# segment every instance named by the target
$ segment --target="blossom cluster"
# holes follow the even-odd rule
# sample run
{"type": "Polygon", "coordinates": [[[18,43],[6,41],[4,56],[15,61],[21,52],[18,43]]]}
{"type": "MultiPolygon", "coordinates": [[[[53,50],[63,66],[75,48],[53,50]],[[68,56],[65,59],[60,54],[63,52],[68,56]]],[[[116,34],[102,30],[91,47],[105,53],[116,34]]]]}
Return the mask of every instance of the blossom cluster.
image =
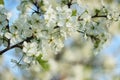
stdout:
{"type": "Polygon", "coordinates": [[[15,47],[19,47],[24,55],[23,60],[24,62],[29,64],[34,62],[34,61],[38,60],[37,58],[41,55],[45,56],[47,53],[48,55],[51,50],[54,53],[56,53],[61,50],[64,46],[64,41],[68,39],[70,37],[75,35],[72,35],[76,32],[78,32],[83,35],[83,38],[91,39],[91,40],[94,44],[94,48],[99,48],[101,44],[102,44],[107,40],[108,36],[107,28],[106,24],[108,18],[108,20],[114,19],[112,20],[119,20],[120,14],[118,13],[108,13],[103,11],[103,8],[98,10],[96,8],[96,10],[95,14],[93,14],[87,9],[83,7],[84,8],[81,7],[77,1],[73,3],[72,0],[69,1],[69,0],[64,1],[60,0],[61,1],[54,0],[54,3],[58,5],[56,5],[52,4],[49,0],[48,1],[42,0],[22,0],[18,8],[21,12],[20,16],[18,18],[13,24],[9,26],[5,10],[3,7],[0,7],[0,39],[3,40],[3,36],[8,42],[8,46],[7,49],[10,49],[15,47]],[[27,10],[31,12],[31,14],[27,14],[27,10]]]}
{"type": "Polygon", "coordinates": [[[3,6],[0,6],[0,46],[1,46],[3,42],[2,38],[3,40],[4,38],[5,29],[8,24],[6,13],[7,12],[3,6]]]}

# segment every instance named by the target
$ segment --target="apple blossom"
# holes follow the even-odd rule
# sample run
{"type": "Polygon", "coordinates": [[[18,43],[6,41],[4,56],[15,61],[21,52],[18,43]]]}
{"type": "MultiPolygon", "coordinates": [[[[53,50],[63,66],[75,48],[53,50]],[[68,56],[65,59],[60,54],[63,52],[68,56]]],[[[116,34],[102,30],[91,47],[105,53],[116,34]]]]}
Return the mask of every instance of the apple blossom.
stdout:
{"type": "Polygon", "coordinates": [[[108,37],[108,30],[106,26],[108,21],[112,21],[111,20],[115,21],[119,20],[120,16],[120,15],[119,11],[109,11],[109,9],[105,6],[99,9],[96,9],[90,12],[89,8],[88,8],[84,6],[80,5],[78,0],[72,1],[74,0],[52,0],[52,2],[44,0],[21,0],[21,2],[18,7],[18,10],[22,13],[20,13],[18,18],[11,24],[13,25],[9,25],[9,19],[7,19],[6,12],[4,8],[0,6],[0,41],[6,41],[8,45],[4,50],[0,51],[0,55],[7,51],[14,48],[20,48],[22,52],[21,53],[25,54],[23,58],[23,62],[28,64],[38,62],[42,66],[46,68],[46,62],[48,61],[44,61],[43,58],[51,52],[52,53],[59,53],[64,46],[65,39],[66,40],[70,37],[79,35],[79,36],[82,38],[90,39],[94,46],[93,47],[94,50],[101,49],[101,46],[107,41],[108,37]],[[28,14],[27,10],[31,10],[31,14],[28,14]],[[73,33],[78,32],[79,34],[75,34],[73,33]],[[80,35],[81,34],[84,36],[81,36],[80,35]]]}

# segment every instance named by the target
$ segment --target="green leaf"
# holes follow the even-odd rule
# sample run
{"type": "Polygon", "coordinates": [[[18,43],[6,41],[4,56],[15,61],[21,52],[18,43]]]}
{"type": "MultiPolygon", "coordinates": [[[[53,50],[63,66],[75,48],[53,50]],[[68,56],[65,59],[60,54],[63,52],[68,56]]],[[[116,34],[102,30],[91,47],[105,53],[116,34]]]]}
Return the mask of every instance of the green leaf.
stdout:
{"type": "Polygon", "coordinates": [[[98,40],[95,40],[94,47],[95,49],[99,47],[100,43],[100,39],[96,39],[98,40]]]}
{"type": "Polygon", "coordinates": [[[4,4],[4,0],[0,0],[0,4],[4,4]]]}
{"type": "Polygon", "coordinates": [[[36,59],[43,69],[48,70],[49,70],[49,65],[47,60],[43,60],[42,57],[42,55],[39,55],[36,59]]]}
{"type": "Polygon", "coordinates": [[[70,1],[68,0],[63,0],[61,2],[64,4],[66,4],[70,1]]]}
{"type": "Polygon", "coordinates": [[[72,16],[76,16],[77,12],[77,10],[73,10],[72,12],[72,16]]]}
{"type": "Polygon", "coordinates": [[[95,9],[95,13],[97,14],[101,11],[99,9],[95,9]]]}

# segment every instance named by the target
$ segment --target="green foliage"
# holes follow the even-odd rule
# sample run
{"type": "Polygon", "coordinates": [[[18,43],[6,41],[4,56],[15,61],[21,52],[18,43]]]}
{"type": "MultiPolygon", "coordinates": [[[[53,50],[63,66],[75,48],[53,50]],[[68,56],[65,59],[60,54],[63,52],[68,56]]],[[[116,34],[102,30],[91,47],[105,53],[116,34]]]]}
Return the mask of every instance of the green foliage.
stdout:
{"type": "Polygon", "coordinates": [[[42,55],[39,55],[36,59],[43,69],[48,70],[49,70],[49,65],[47,60],[43,60],[42,57],[42,55]]]}
{"type": "Polygon", "coordinates": [[[94,44],[94,48],[98,48],[100,43],[100,39],[96,39],[98,40],[95,40],[94,44]]]}
{"type": "Polygon", "coordinates": [[[0,4],[4,4],[4,0],[0,0],[0,4]]]}
{"type": "Polygon", "coordinates": [[[61,0],[62,4],[68,4],[69,0],[62,0],[62,2],[61,0]]]}
{"type": "Polygon", "coordinates": [[[73,10],[72,12],[72,16],[76,16],[77,12],[77,10],[73,10]]]}

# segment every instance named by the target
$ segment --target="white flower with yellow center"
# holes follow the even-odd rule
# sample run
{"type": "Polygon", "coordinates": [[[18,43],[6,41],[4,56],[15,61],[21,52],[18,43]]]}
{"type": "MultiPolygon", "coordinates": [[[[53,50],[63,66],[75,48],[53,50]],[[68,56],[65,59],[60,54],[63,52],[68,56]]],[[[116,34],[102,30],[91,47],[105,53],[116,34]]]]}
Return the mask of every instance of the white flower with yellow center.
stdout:
{"type": "Polygon", "coordinates": [[[10,43],[13,45],[17,43],[22,41],[22,40],[19,33],[17,32],[19,31],[16,31],[12,33],[8,32],[6,32],[5,35],[6,38],[10,39],[10,43]]]}

